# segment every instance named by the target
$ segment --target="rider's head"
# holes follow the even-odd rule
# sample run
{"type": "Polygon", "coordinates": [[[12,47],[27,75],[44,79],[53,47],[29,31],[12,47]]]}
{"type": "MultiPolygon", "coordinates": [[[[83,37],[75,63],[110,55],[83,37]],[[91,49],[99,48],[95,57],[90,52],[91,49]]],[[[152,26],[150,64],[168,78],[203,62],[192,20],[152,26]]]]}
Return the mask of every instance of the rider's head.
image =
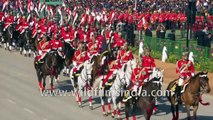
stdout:
{"type": "Polygon", "coordinates": [[[187,60],[188,60],[188,54],[189,56],[188,52],[183,52],[182,55],[182,59],[187,60]]]}
{"type": "Polygon", "coordinates": [[[125,42],[122,47],[122,49],[127,50],[128,50],[128,46],[127,42],[125,42]]]}
{"type": "Polygon", "coordinates": [[[137,68],[142,68],[142,60],[137,59],[136,62],[137,60],[137,68]]]}
{"type": "Polygon", "coordinates": [[[146,56],[150,56],[151,49],[149,48],[147,48],[146,52],[146,56]]]}
{"type": "Polygon", "coordinates": [[[82,42],[78,42],[78,50],[83,51],[83,43],[82,42]]]}

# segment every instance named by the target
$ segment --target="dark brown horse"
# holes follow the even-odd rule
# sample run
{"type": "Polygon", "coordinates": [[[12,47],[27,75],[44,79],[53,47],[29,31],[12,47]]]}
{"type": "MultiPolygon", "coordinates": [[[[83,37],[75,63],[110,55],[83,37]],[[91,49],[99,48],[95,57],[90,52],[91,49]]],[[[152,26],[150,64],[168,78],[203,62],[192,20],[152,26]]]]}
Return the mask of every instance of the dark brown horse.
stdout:
{"type": "Polygon", "coordinates": [[[69,75],[70,65],[72,64],[72,60],[74,56],[74,54],[76,50],[75,47],[76,49],[77,44],[77,40],[72,41],[74,42],[74,46],[72,46],[68,43],[67,42],[63,42],[63,50],[62,48],[65,58],[65,67],[63,71],[63,74],[68,76],[69,75]]]}
{"type": "Polygon", "coordinates": [[[140,96],[132,96],[134,97],[126,102],[125,103],[125,108],[126,120],[130,119],[129,118],[129,114],[131,103],[133,106],[132,110],[133,116],[133,120],[136,120],[135,111],[136,113],[136,108],[139,108],[144,115],[144,116],[146,120],[150,120],[151,116],[153,112],[153,109],[157,106],[155,106],[157,95],[157,91],[161,90],[162,84],[163,75],[163,71],[159,70],[158,73],[160,73],[159,76],[157,76],[153,78],[147,82],[142,86],[142,90],[141,91],[140,96]]]}
{"type": "MultiPolygon", "coordinates": [[[[209,80],[208,76],[207,78],[207,73],[203,72],[200,72],[195,75],[195,76],[190,78],[189,81],[188,85],[185,87],[185,91],[183,92],[181,96],[181,100],[185,103],[187,114],[187,119],[190,120],[190,107],[193,106],[193,119],[196,120],[196,113],[198,109],[199,101],[202,105],[201,100],[201,98],[202,94],[211,92],[210,91],[209,80]]],[[[176,99],[177,97],[175,93],[174,94],[174,89],[172,92],[172,89],[176,87],[173,86],[177,86],[176,80],[177,81],[179,80],[177,79],[173,81],[168,85],[167,90],[169,90],[170,91],[168,97],[169,102],[170,100],[171,105],[171,109],[173,116],[173,120],[178,120],[179,118],[179,106],[176,99]]]]}
{"type": "Polygon", "coordinates": [[[53,91],[53,81],[54,77],[57,78],[60,73],[60,72],[63,68],[63,59],[59,56],[58,51],[52,51],[48,52],[44,58],[44,62],[43,64],[39,63],[41,64],[35,64],[34,62],[34,67],[35,67],[38,79],[39,85],[40,90],[44,91],[45,90],[46,82],[46,77],[50,75],[51,81],[50,86],[50,90],[53,91]],[[43,81],[43,86],[42,83],[42,79],[43,81]]]}
{"type": "Polygon", "coordinates": [[[13,40],[12,42],[13,31],[14,29],[13,24],[11,25],[4,31],[3,32],[3,41],[5,50],[7,50],[7,49],[11,51],[12,49],[12,44],[13,40]]]}

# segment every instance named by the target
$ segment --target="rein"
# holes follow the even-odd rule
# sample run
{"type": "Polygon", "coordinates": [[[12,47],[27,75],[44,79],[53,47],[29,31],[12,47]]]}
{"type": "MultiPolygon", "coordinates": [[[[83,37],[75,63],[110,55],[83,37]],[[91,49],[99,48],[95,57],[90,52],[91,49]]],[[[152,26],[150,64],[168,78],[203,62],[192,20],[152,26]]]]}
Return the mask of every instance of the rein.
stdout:
{"type": "Polygon", "coordinates": [[[108,52],[108,50],[107,50],[103,52],[98,59],[98,61],[102,58],[104,54],[108,52]]]}

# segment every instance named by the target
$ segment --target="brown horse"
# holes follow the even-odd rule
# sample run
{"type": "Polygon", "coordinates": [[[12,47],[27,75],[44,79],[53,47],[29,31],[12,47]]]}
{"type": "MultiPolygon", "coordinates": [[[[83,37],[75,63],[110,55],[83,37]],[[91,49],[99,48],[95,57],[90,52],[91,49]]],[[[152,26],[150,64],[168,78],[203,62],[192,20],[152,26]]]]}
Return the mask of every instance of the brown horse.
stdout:
{"type": "MultiPolygon", "coordinates": [[[[185,87],[185,91],[182,93],[181,98],[181,99],[185,104],[186,109],[187,113],[187,119],[190,120],[190,107],[193,106],[193,119],[196,120],[196,113],[198,109],[199,102],[202,104],[201,98],[202,94],[211,92],[210,91],[209,80],[208,76],[207,78],[207,73],[204,72],[200,72],[195,75],[195,76],[190,78],[189,81],[188,85],[185,87]]],[[[175,88],[176,85],[177,87],[176,81],[178,81],[178,79],[177,79],[173,81],[168,85],[167,90],[169,90],[170,91],[168,97],[167,95],[169,102],[170,100],[171,105],[171,109],[173,116],[173,120],[178,120],[179,116],[179,106],[176,99],[177,98],[176,94],[173,95],[171,94],[175,92],[171,90],[175,88]],[[176,115],[175,113],[176,111],[176,115]]]]}
{"type": "Polygon", "coordinates": [[[71,68],[72,60],[74,56],[74,54],[76,50],[78,43],[78,39],[75,39],[71,42],[73,43],[70,43],[63,41],[63,47],[62,49],[64,54],[65,60],[65,65],[63,71],[63,75],[65,76],[69,76],[69,73],[71,68]]]}
{"type": "Polygon", "coordinates": [[[39,85],[40,90],[44,91],[45,90],[46,82],[46,77],[49,76],[50,76],[51,80],[50,87],[51,93],[53,90],[53,78],[55,77],[57,78],[60,73],[61,69],[62,71],[64,61],[63,60],[60,56],[59,57],[58,51],[52,51],[48,52],[44,58],[44,63],[40,64],[36,64],[36,62],[34,62],[34,67],[35,67],[38,79],[39,85]],[[43,86],[42,84],[43,81],[43,86]]]}

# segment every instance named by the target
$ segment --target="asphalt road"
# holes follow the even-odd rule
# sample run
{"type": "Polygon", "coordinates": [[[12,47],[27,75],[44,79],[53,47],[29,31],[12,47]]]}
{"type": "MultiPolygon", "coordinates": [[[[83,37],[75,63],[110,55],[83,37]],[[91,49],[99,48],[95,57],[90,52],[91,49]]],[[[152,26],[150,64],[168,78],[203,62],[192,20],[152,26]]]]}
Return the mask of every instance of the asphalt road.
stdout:
{"type": "MultiPolygon", "coordinates": [[[[99,98],[95,98],[94,103],[94,110],[90,110],[88,106],[87,98],[83,98],[83,108],[79,108],[74,98],[71,94],[71,85],[68,78],[60,76],[60,82],[55,84],[56,90],[66,90],[69,92],[64,96],[52,96],[48,95],[43,97],[38,90],[36,74],[33,65],[33,58],[29,58],[22,56],[17,52],[11,52],[6,51],[2,48],[0,48],[0,120],[81,120],[113,120],[110,116],[106,117],[102,115],[100,102],[99,104],[99,98]]],[[[156,115],[153,115],[151,119],[156,120],[171,120],[172,117],[169,104],[166,98],[162,97],[159,104],[159,109],[156,115]]],[[[209,95],[205,95],[203,99],[211,103],[211,106],[204,106],[200,105],[198,112],[198,120],[213,120],[213,106],[213,97],[209,95]]],[[[184,108],[181,108],[180,113],[181,119],[185,119],[186,115],[184,108]]],[[[138,115],[138,119],[142,120],[144,119],[143,115],[138,115]]],[[[124,112],[122,112],[122,118],[124,118],[124,112]]],[[[49,88],[49,85],[46,86],[49,88]]]]}

